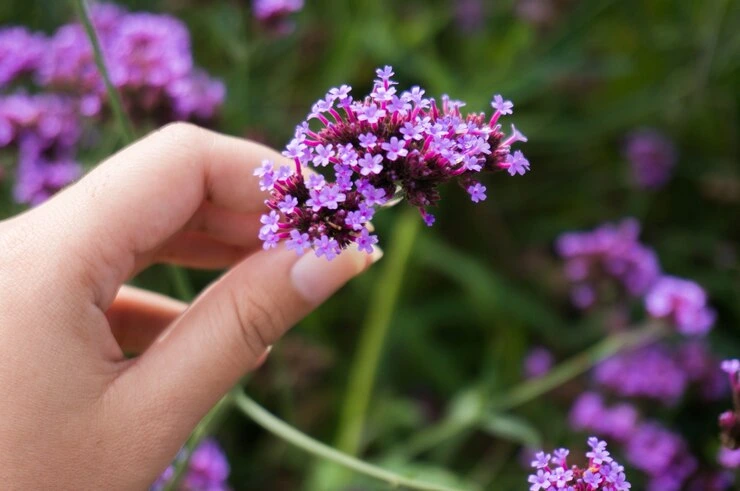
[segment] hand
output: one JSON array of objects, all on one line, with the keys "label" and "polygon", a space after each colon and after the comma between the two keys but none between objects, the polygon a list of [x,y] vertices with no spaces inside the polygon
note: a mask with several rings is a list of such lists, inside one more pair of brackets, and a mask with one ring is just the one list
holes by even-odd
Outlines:
[{"label": "hand", "polygon": [[[331,262],[309,254],[299,257],[283,248],[262,252],[257,236],[264,205],[252,170],[265,158],[281,161],[282,156],[258,144],[216,134],[190,125],[176,123],[154,133],[110,158],[81,180],[36,209],[0,223],[0,385],[4,393],[0,403],[0,480],[4,489],[145,489],[166,468],[199,420],[246,372],[257,367],[269,347],[291,326],[377,258],[350,249]],[[190,305],[121,285],[138,272],[158,261],[203,268],[231,268]],[[129,360],[123,353],[141,353]]]}]

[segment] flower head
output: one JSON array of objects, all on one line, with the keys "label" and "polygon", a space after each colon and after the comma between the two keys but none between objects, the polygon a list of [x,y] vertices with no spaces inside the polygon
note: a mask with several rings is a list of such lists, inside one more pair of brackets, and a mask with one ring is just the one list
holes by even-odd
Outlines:
[{"label": "flower head", "polygon": [[[425,91],[417,86],[406,92],[397,90],[392,67],[387,66],[376,71],[377,78],[371,94],[363,99],[352,100],[349,86],[334,87],[314,105],[307,121],[297,127],[295,137],[286,147],[284,155],[293,160],[296,170],[283,177],[271,169],[259,170],[260,188],[271,193],[266,206],[280,214],[279,231],[271,235],[263,234],[263,240],[297,240],[290,232],[297,229],[300,238],[307,234],[316,253],[330,259],[353,242],[369,252],[377,238],[364,231],[376,208],[401,197],[419,209],[426,224],[431,225],[435,218],[426,210],[439,202],[438,186],[457,179],[475,203],[485,200],[487,187],[473,179],[473,175],[501,170],[520,175],[529,170],[529,163],[519,149],[512,155],[511,144],[527,139],[513,127],[513,136],[506,139],[498,124],[486,119],[483,113],[461,114],[462,102],[443,97],[441,109],[433,99],[424,98]],[[499,115],[511,114],[511,102],[494,98]],[[311,164],[325,175],[310,174],[305,178],[302,170]]]}]

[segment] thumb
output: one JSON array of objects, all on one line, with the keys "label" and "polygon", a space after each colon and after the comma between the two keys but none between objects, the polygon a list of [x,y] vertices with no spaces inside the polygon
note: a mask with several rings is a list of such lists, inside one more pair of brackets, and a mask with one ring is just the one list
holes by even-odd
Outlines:
[{"label": "thumb", "polygon": [[118,377],[108,392],[115,400],[112,406],[123,411],[120,417],[131,421],[123,438],[130,442],[132,437],[157,442],[157,447],[163,446],[163,460],[154,472],[161,471],[199,420],[247,371],[256,367],[267,348],[295,323],[321,303],[350,279],[381,257],[379,252],[370,256],[350,247],[331,262],[308,253],[298,258],[294,252],[281,248],[273,251],[261,251],[249,257],[208,288],[174,324],[140,357]]}]

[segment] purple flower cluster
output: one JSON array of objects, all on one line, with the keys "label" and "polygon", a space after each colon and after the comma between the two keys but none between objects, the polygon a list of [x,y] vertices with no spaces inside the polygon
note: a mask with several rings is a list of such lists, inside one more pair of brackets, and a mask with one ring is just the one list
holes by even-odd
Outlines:
[{"label": "purple flower cluster", "polygon": [[[211,78],[194,66],[191,54],[189,32],[182,22],[171,16],[137,12],[131,13],[113,5],[96,5],[90,13],[99,35],[112,83],[119,89],[129,112],[135,116],[140,114],[153,115],[162,120],[189,119],[205,121],[213,117],[223,101],[225,90],[221,82]],[[63,26],[48,40],[48,49],[38,69],[38,79],[43,86],[72,94],[80,98],[80,111],[86,115],[97,115],[104,106],[107,97],[102,78],[95,65],[92,48],[81,25],[75,23]]]},{"label": "purple flower cluster", "polygon": [[587,392],[580,396],[572,407],[570,415],[570,423],[574,430],[591,432],[611,438],[622,446],[628,463],[647,474],[649,478],[648,491],[678,491],[697,468],[697,462],[688,450],[688,446],[681,436],[652,421],[641,421],[637,409],[629,403],[618,403],[611,406],[606,405],[603,399],[599,394]]},{"label": "purple flower cluster", "polygon": [[32,33],[22,27],[12,27],[0,29],[0,88],[10,84],[19,77],[25,74],[32,74],[37,68],[46,48],[43,36]]},{"label": "purple flower cluster", "polygon": [[686,443],[681,436],[667,429],[655,422],[647,421],[638,426],[625,445],[625,453],[627,461],[636,468],[645,472],[650,478],[647,488],[648,491],[678,491],[682,489],[684,483],[696,470],[698,466],[695,458],[690,454]]},{"label": "purple flower cluster", "polygon": [[[181,483],[178,489],[182,491],[226,491],[230,489],[227,482],[230,471],[230,466],[223,451],[217,442],[211,438],[202,442],[193,452]],[[152,486],[150,491],[161,491],[174,475],[174,467],[170,465]],[[183,453],[177,458],[184,458]]]},{"label": "purple flower cluster", "polygon": [[669,276],[662,276],[645,296],[645,307],[649,314],[656,318],[665,318],[670,320],[681,333],[688,335],[704,335],[711,329],[716,317],[715,313],[707,304],[707,296],[704,290],[697,284],[691,281]]},{"label": "purple flower cluster", "polygon": [[[0,150],[7,149],[17,153],[17,162],[14,198],[21,203],[36,205],[77,178],[83,171],[76,158],[78,144],[81,139],[84,117],[103,116],[106,108],[107,96],[102,78],[95,64],[92,48],[82,26],[78,23],[63,25],[49,38],[18,27],[0,28]],[[144,13],[129,13],[116,5],[98,4],[91,7],[91,17],[98,33],[114,85],[119,89],[130,114],[135,117],[150,117],[160,122],[175,120],[194,120],[204,122],[214,117],[224,98],[224,85],[193,66],[187,28],[178,20],[169,16]],[[30,96],[24,89],[16,87],[16,83],[25,81],[24,76],[38,85]]]},{"label": "purple flower cluster", "polygon": [[[512,144],[527,139],[512,125],[512,134],[507,137],[501,132],[500,117],[512,113],[513,104],[497,94],[491,103],[495,111],[489,119],[482,113],[461,114],[460,109],[465,104],[443,96],[441,107],[418,86],[403,92],[397,92],[391,67],[376,70],[377,77],[370,95],[361,100],[354,100],[349,86],[334,87],[314,105],[307,121],[296,127],[295,137],[282,153],[294,162],[294,167],[266,162],[255,173],[260,179],[260,188],[271,193],[266,203],[271,211],[262,217],[263,226],[259,235],[266,249],[276,246],[280,240],[286,240],[288,247],[300,254],[311,248],[320,256],[332,259],[353,242],[360,249],[371,253],[378,238],[366,227],[378,207],[402,198],[417,207],[427,225],[432,225],[435,217],[427,210],[439,201],[438,186],[456,179],[475,203],[486,199],[486,187],[472,177],[484,171],[506,170],[511,175],[522,175],[529,170],[529,163],[520,151],[511,152]],[[328,170],[334,174],[330,181],[321,174],[305,172],[310,166],[319,171]],[[313,129],[308,122],[315,122]]]},{"label": "purple flower cluster", "polygon": [[665,136],[656,130],[652,129],[643,129],[631,133],[627,138],[624,149],[625,156],[630,162],[633,179],[636,185],[641,188],[654,189],[662,187],[669,179],[677,158],[677,152],[672,142]]},{"label": "purple flower cluster", "polygon": [[75,179],[81,174],[81,167],[75,160],[76,146],[80,136],[81,130],[75,106],[69,99],[53,94],[28,95],[23,93],[18,93],[0,98],[0,148],[14,146],[18,153],[18,163],[13,197],[20,203],[39,204],[59,189]]},{"label": "purple flower cluster", "polygon": [[688,384],[688,377],[681,363],[680,359],[665,346],[660,344],[656,344],[644,348],[616,355],[600,363],[593,371],[593,377],[596,383],[620,396],[645,398],[661,401],[669,405],[673,405],[683,396]]},{"label": "purple flower cluster", "polygon": [[637,409],[629,403],[619,403],[608,407],[600,394],[593,392],[585,392],[576,400],[571,409],[569,419],[571,426],[574,430],[592,432],[622,443],[632,435],[637,425],[639,417]]},{"label": "purple flower cluster", "polygon": [[638,240],[640,225],[635,219],[626,219],[618,224],[605,223],[592,231],[563,233],[558,239],[556,245],[559,255],[565,259],[565,274],[572,284],[571,299],[577,307],[585,309],[595,304],[599,298],[599,293],[612,285],[614,279],[631,297],[643,297],[647,313],[655,318],[668,320],[684,335],[705,335],[715,322],[715,313],[707,304],[707,295],[701,286],[691,281],[663,274],[656,253]]},{"label": "purple flower cluster", "polygon": [[613,491],[625,491],[630,489],[631,485],[626,479],[624,468],[614,460],[606,449],[607,443],[599,440],[595,437],[590,437],[587,442],[591,450],[585,454],[589,464],[583,468],[576,465],[569,466],[567,460],[570,451],[564,448],[556,449],[552,455],[539,451],[530,465],[537,470],[527,478],[530,485],[529,491],[553,490],[560,489],[571,491],[592,491],[596,490]]},{"label": "purple flower cluster", "polygon": [[294,25],[289,19],[290,15],[300,11],[304,5],[304,0],[252,0],[252,7],[255,18],[264,26],[270,30],[278,34],[287,34],[293,30]]},{"label": "purple flower cluster", "polygon": [[563,233],[558,239],[556,246],[559,254],[566,260],[565,267],[566,276],[574,285],[571,291],[572,302],[579,308],[588,308],[596,302],[601,284],[606,279],[616,279],[623,288],[632,296],[643,295],[656,280],[660,272],[659,261],[654,251],[639,242],[640,225],[635,219],[626,219],[618,224],[604,224],[592,231]]}]

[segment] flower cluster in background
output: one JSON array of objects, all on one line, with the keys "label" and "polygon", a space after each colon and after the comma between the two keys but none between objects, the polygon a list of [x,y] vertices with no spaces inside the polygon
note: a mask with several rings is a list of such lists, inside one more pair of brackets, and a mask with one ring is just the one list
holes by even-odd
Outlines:
[{"label": "flower cluster in background", "polygon": [[[82,170],[77,153],[87,121],[98,121],[108,116],[107,97],[104,83],[95,63],[92,47],[81,23],[71,23],[61,27],[49,37],[18,27],[0,28],[0,149],[16,151],[16,161],[14,197],[19,203],[38,204],[79,176]],[[171,16],[127,11],[113,4],[96,4],[91,9],[91,17],[96,29],[113,84],[121,93],[126,110],[136,120],[147,119],[157,123],[178,120],[205,122],[214,118],[225,97],[225,86],[193,64],[188,30],[182,22]]]},{"label": "flower cluster in background", "polygon": [[674,145],[665,135],[654,129],[644,129],[635,131],[628,135],[624,149],[625,155],[630,163],[633,181],[639,188],[650,189],[657,189],[663,186],[670,178],[677,159],[677,152]]},{"label": "flower cluster in background", "polygon": [[[230,471],[230,467],[227,458],[219,444],[213,439],[206,439],[198,445],[193,452],[178,488],[179,491],[226,491],[230,489],[227,482]],[[174,476],[174,466],[169,466],[152,486],[150,491],[161,491]],[[177,458],[182,460],[185,456],[182,452]]]},{"label": "flower cluster in background", "polygon": [[304,5],[304,0],[252,0],[252,7],[255,18],[267,29],[279,35],[284,35],[290,33],[294,28],[294,23],[290,18],[291,15],[301,10]]},{"label": "flower cluster in background", "polygon": [[575,465],[569,466],[567,461],[570,451],[564,448],[556,449],[552,455],[539,451],[530,465],[537,470],[527,478],[530,485],[530,491],[537,491],[553,489],[561,489],[571,491],[625,491],[631,489],[631,484],[627,481],[623,466],[614,460],[607,449],[607,443],[595,437],[590,437],[587,442],[591,450],[586,453],[588,464],[582,467]]},{"label": "flower cluster in background", "polygon": [[[317,256],[332,259],[351,243],[370,253],[378,239],[367,227],[377,208],[401,197],[418,208],[426,224],[432,226],[435,217],[427,210],[439,201],[439,185],[456,180],[476,203],[485,200],[487,188],[475,179],[480,172],[506,170],[511,176],[525,174],[531,166],[520,150],[512,151],[512,144],[528,140],[512,124],[510,136],[503,135],[499,117],[512,113],[513,104],[497,94],[491,104],[495,111],[489,119],[482,113],[462,114],[460,110],[465,104],[443,96],[441,107],[418,86],[402,93],[397,91],[391,66],[376,70],[377,77],[371,95],[359,100],[353,98],[347,85],[332,89],[314,105],[307,121],[297,126],[294,138],[283,153],[295,163],[294,167],[266,161],[255,173],[260,179],[260,189],[271,193],[266,205],[272,210],[261,218],[263,226],[258,234],[267,250],[282,240],[299,254],[312,247]],[[303,174],[308,168],[333,171],[331,180],[319,173]]]},{"label": "flower cluster in background", "polygon": [[633,219],[626,219],[618,224],[605,223],[592,231],[563,233],[557,240],[557,251],[565,261],[565,275],[572,284],[571,298],[575,306],[583,309],[593,306],[601,299],[611,303],[618,303],[625,298],[642,297],[648,314],[652,317],[669,321],[681,333],[687,335],[704,335],[711,329],[715,319],[715,312],[707,304],[707,298],[703,288],[692,281],[662,274],[657,254],[638,240],[640,229],[639,223]]}]

